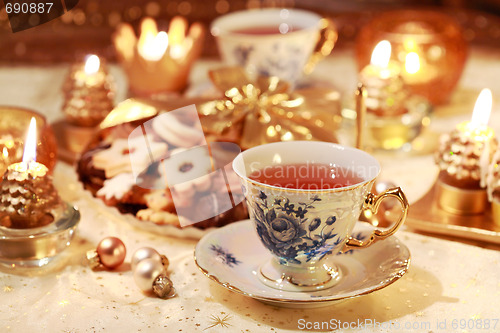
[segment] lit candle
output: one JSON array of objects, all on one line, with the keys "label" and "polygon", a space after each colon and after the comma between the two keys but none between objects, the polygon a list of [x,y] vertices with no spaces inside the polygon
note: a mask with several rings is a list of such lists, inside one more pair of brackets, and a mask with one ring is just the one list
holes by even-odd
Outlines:
[{"label": "lit candle", "polygon": [[44,177],[48,172],[48,168],[44,165],[40,163],[36,162],[36,145],[37,141],[36,120],[33,116],[31,119],[27,137],[26,139],[23,157],[22,162],[12,164],[8,167],[8,171],[12,171],[17,181],[23,181],[27,179],[34,178]]},{"label": "lit candle", "polygon": [[81,68],[74,73],[74,75],[76,86],[83,86],[92,87],[101,86],[105,83],[106,79],[106,73],[102,70],[99,57],[95,55],[89,55],[86,59],[85,63],[82,68]]},{"label": "lit candle", "polygon": [[401,115],[407,111],[403,104],[406,97],[407,97],[403,82],[399,74],[400,72],[399,67],[395,63],[390,60],[391,56],[391,45],[388,41],[384,40],[377,44],[373,51],[370,63],[360,73],[359,80],[366,88],[367,94],[366,105],[367,111],[383,116]]},{"label": "lit candle", "polygon": [[394,63],[390,62],[391,52],[391,44],[387,40],[383,40],[378,43],[375,47],[372,53],[370,64],[368,65],[362,70],[361,75],[370,78],[374,78],[387,80],[399,75],[399,71],[398,67],[394,65]]},{"label": "lit candle", "polygon": [[486,178],[488,167],[497,144],[494,131],[488,124],[492,107],[492,95],[490,89],[483,89],[476,101],[471,120],[463,122],[457,125],[454,131],[443,137],[437,157],[437,163],[448,183],[461,188],[484,188],[486,185]]},{"label": "lit candle", "polygon": [[[75,131],[74,129],[65,127],[64,131],[72,131],[72,133],[65,134],[67,141],[63,143],[72,151],[77,153],[81,152],[81,146],[85,146],[90,139],[88,136],[92,136],[91,130],[81,130],[82,127],[90,128],[99,124],[113,108],[113,104],[115,85],[105,66],[101,62],[98,56],[94,55],[88,55],[85,62],[77,64],[73,66],[66,80],[63,90],[65,97],[64,103],[62,109],[66,117],[66,122],[81,129]],[[76,139],[76,137],[82,135],[86,137]]]},{"label": "lit candle", "polygon": [[486,189],[488,169],[498,144],[494,132],[488,125],[492,104],[492,97],[490,89],[483,89],[476,102],[471,120],[460,123],[451,133],[442,136],[439,148],[436,154],[436,162],[440,170],[439,178],[437,184],[436,197],[439,206],[446,211],[455,214],[467,215],[483,213],[487,208],[487,193]]},{"label": "lit candle", "polygon": [[490,116],[492,107],[492,92],[488,89],[483,89],[480,93],[476,101],[473,111],[472,117],[470,121],[463,122],[458,125],[457,128],[463,135],[475,141],[486,142],[490,140],[494,136],[494,132],[492,128],[488,126]]},{"label": "lit candle", "polygon": [[141,34],[138,41],[137,48],[138,52],[145,60],[150,61],[159,61],[163,57],[166,52],[169,43],[168,34],[163,31],[158,32],[156,24],[153,19],[147,18],[142,21],[141,28]]},{"label": "lit candle", "polygon": [[37,140],[36,121],[34,117],[31,120],[27,137],[25,143],[23,158],[22,162],[15,163],[10,165],[4,175],[0,187],[0,226],[17,229],[35,228],[46,225],[54,221],[54,211],[61,207],[61,201],[55,188],[52,183],[52,178],[48,172],[48,168],[41,163],[36,162],[36,154]]},{"label": "lit candle", "polygon": [[470,122],[464,122],[458,125],[457,128],[464,135],[476,142],[483,142],[484,146],[480,155],[479,161],[480,175],[480,187],[486,187],[486,178],[489,164],[491,160],[491,156],[494,152],[491,147],[494,136],[494,132],[492,128],[488,126],[490,116],[492,107],[492,92],[488,89],[483,89],[477,99],[473,112],[472,118]]},{"label": "lit candle", "polygon": [[117,53],[118,60],[121,62],[128,77],[129,88],[134,95],[145,96],[181,91],[186,87],[190,68],[201,52],[204,30],[201,24],[195,23],[189,27],[187,19],[177,16],[171,20],[168,32],[159,31],[156,22],[151,18],[144,18],[141,23],[139,37],[136,36],[131,25],[123,24],[118,28],[117,33],[112,37]]},{"label": "lit candle", "polygon": [[429,66],[425,60],[426,59],[420,55],[420,53],[415,50],[407,53],[404,57],[404,68],[401,72],[402,77],[405,82],[410,85],[426,84],[427,82],[431,81],[437,77],[437,72],[435,66]]},{"label": "lit candle", "polygon": [[413,52],[411,52],[406,55],[405,60],[405,71],[409,74],[416,74],[420,69],[420,58],[417,53]]},{"label": "lit candle", "polygon": [[488,198],[490,202],[496,201],[495,202],[497,206],[496,208],[497,219],[500,223],[500,149],[498,149],[493,156],[493,157],[488,169],[487,184]]}]

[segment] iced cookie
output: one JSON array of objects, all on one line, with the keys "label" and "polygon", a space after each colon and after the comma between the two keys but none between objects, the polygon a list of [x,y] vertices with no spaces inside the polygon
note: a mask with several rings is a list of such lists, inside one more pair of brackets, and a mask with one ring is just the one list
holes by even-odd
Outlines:
[{"label": "iced cookie", "polygon": [[109,201],[113,199],[119,201],[123,198],[126,193],[130,191],[135,184],[134,176],[130,173],[123,173],[117,175],[112,178],[105,180],[102,188],[97,191],[97,196]]},{"label": "iced cookie", "polygon": [[175,189],[176,192],[185,197],[191,197],[197,191],[205,191],[209,189],[211,185],[212,164],[207,146],[200,146],[189,150],[181,149],[177,149],[172,152],[169,158],[164,160],[159,167],[160,172],[168,182],[170,187]]},{"label": "iced cookie", "polygon": [[194,125],[180,120],[172,113],[164,113],[157,116],[153,121],[152,126],[157,135],[170,144],[180,147],[188,148],[203,144],[205,143],[204,133],[200,127]]},{"label": "iced cookie", "polygon": [[97,191],[96,196],[102,200],[107,206],[115,206],[122,204],[138,205],[143,206],[146,204],[145,197],[149,194],[150,190],[136,185],[132,173],[126,173],[124,174],[120,174],[110,179],[105,180],[102,188]]},{"label": "iced cookie", "polygon": [[149,165],[166,154],[168,146],[164,143],[160,142],[154,142],[150,136],[138,136],[130,139],[115,139],[110,148],[97,152],[93,157],[93,164],[95,168],[104,170],[106,178],[111,178],[119,174],[124,173],[139,172],[143,170]]}]

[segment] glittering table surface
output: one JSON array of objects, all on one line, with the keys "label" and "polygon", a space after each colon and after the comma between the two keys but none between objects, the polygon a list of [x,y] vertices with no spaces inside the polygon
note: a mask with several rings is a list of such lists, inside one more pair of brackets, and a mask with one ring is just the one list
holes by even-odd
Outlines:
[{"label": "glittering table surface", "polygon": [[[40,331],[57,332],[119,332],[148,331],[175,332],[271,332],[301,331],[306,323],[324,323],[342,323],[358,330],[364,328],[368,331],[408,331],[409,326],[419,332],[472,331],[491,332],[500,330],[500,253],[497,247],[480,243],[466,244],[457,240],[448,240],[415,233],[408,229],[398,232],[398,236],[410,249],[412,257],[411,267],[405,276],[385,289],[323,308],[311,309],[289,309],[273,307],[228,291],[204,277],[194,264],[193,252],[196,241],[157,236],[137,229],[80,195],[72,166],[60,163],[55,169],[55,183],[64,198],[80,208],[82,218],[74,241],[58,260],[41,271],[0,271],[0,332]],[[85,266],[84,253],[93,248],[104,236],[118,235],[128,247],[127,262],[133,250],[143,246],[153,247],[170,258],[171,278],[177,289],[178,297],[167,300],[146,296],[135,285],[129,265],[124,264],[117,271],[91,270]],[[0,69],[0,100],[2,104],[30,107],[46,114],[52,122],[61,116],[62,97],[60,88],[68,68],[64,66],[42,68],[6,67]],[[457,109],[450,112],[450,106],[440,108],[430,130],[442,133],[470,115],[476,94],[482,87],[491,87],[496,103],[490,124],[500,130],[500,86],[495,83],[500,74],[500,58],[487,52],[473,50],[459,87],[452,100]],[[417,201],[432,185],[437,172],[428,153],[401,158],[378,153],[383,169],[382,177],[402,186],[411,201]],[[332,81],[343,92],[352,91],[355,84],[355,68],[351,52],[335,54],[317,68],[314,77]],[[206,61],[197,65],[192,74],[193,82],[204,82],[206,69],[215,62]],[[116,68],[112,69],[119,82],[118,100],[123,99],[126,91],[122,73]],[[372,322],[375,326],[360,326]],[[326,331],[327,325],[317,331]]]}]

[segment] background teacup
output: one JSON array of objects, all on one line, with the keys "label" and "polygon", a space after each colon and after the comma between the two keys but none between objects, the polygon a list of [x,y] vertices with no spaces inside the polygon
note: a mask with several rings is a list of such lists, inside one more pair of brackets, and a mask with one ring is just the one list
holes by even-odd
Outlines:
[{"label": "background teacup", "polygon": [[[250,214],[262,243],[273,255],[272,259],[262,264],[259,270],[259,278],[265,284],[278,289],[305,291],[323,289],[334,285],[341,278],[342,272],[327,258],[355,247],[366,247],[376,241],[392,235],[403,223],[407,214],[408,202],[400,188],[393,188],[377,196],[369,192],[380,170],[380,165],[374,157],[360,150],[326,142],[297,141],[266,144],[244,151],[233,160],[233,169],[241,179]],[[336,171],[337,178],[347,171],[356,176],[351,183],[331,188],[309,189],[286,188],[272,185],[274,182],[256,181],[254,176],[257,172],[264,176],[265,167],[276,166],[286,168],[291,165],[306,164],[326,164]],[[382,200],[387,197],[396,197],[402,205],[402,213],[397,222],[390,228],[383,231],[376,228],[367,239],[359,240],[350,236],[363,208],[371,209],[375,214]],[[304,178],[313,177],[303,170],[295,176]]]},{"label": "background teacup", "polygon": [[315,13],[296,9],[280,9],[270,8],[234,12],[220,17],[211,24],[211,33],[216,39],[219,51],[224,61],[230,65],[240,65],[245,67],[249,73],[259,75],[276,76],[287,81],[292,84],[304,73],[310,72],[319,60],[330,53],[337,39],[337,32],[331,21],[322,18]]}]

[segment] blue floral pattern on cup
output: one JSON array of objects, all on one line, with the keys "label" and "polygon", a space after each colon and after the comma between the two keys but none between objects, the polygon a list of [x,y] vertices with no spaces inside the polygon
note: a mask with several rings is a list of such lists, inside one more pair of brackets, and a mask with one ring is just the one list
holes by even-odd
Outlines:
[{"label": "blue floral pattern on cup", "polygon": [[344,241],[345,237],[334,232],[337,217],[333,215],[328,216],[322,221],[319,217],[311,216],[310,211],[315,209],[315,204],[323,199],[316,195],[311,198],[310,202],[291,203],[287,197],[276,197],[270,201],[264,192],[260,191],[257,199],[248,203],[251,213],[256,223],[257,232],[261,240],[272,253],[280,258],[280,263],[287,264],[315,263],[329,254]]},{"label": "blue floral pattern on cup", "polygon": [[238,63],[243,66],[246,66],[249,58],[250,53],[254,52],[254,47],[245,45],[239,45],[234,48],[233,53],[234,56]]},{"label": "blue floral pattern on cup", "polygon": [[238,64],[245,67],[251,63],[255,68],[257,74],[267,76],[276,76],[290,82],[294,82],[300,77],[302,73],[300,69],[304,67],[310,51],[302,48],[297,45],[291,45],[281,42],[276,42],[264,51],[262,50],[256,50],[253,46],[240,44],[235,46],[232,51],[232,55]]}]

